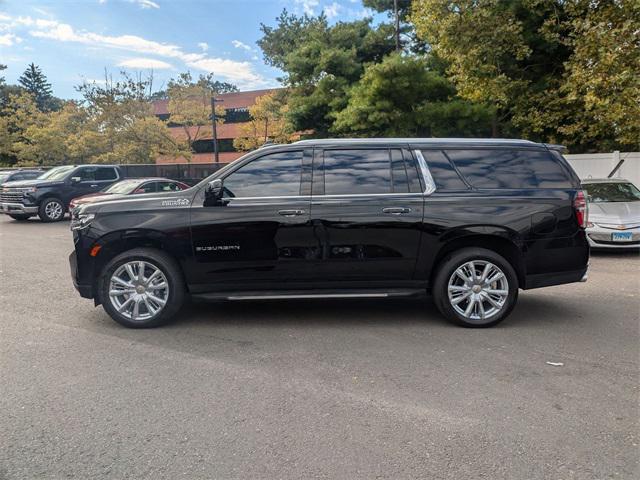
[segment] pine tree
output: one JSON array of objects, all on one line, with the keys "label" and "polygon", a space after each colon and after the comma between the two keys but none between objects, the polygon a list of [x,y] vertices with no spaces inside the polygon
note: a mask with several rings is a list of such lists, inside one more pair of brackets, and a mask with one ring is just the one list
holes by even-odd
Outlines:
[{"label": "pine tree", "polygon": [[24,88],[28,92],[33,96],[40,111],[47,111],[52,109],[52,102],[54,99],[52,92],[51,84],[47,80],[40,67],[32,63],[31,63],[25,71],[18,81]]}]

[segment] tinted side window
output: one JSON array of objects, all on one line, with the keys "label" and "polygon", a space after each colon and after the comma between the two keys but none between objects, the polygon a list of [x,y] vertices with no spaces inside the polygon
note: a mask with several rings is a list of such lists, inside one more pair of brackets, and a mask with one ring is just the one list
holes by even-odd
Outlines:
[{"label": "tinted side window", "polygon": [[476,150],[447,150],[446,153],[469,183],[476,188],[496,189],[501,188],[509,189],[530,188],[570,188],[571,184],[563,168],[545,151],[504,149],[489,150],[478,149]]},{"label": "tinted side window", "polygon": [[115,169],[111,168],[106,168],[102,167],[104,168],[98,168],[96,171],[95,175],[95,179],[98,181],[102,181],[113,180],[117,179],[117,175]]},{"label": "tinted side window", "polygon": [[34,179],[38,177],[41,173],[35,172],[26,172],[22,174],[24,176],[21,178],[26,179]]},{"label": "tinted side window", "polygon": [[393,189],[393,193],[409,193],[409,186],[407,172],[403,156],[401,151],[395,149],[391,151],[391,166]]},{"label": "tinted side window", "polygon": [[300,186],[303,151],[284,152],[269,154],[254,160],[232,173],[224,179],[224,197],[254,197],[277,196],[295,196],[300,195]]},{"label": "tinted side window", "polygon": [[82,182],[83,181],[93,181],[96,179],[95,176],[96,168],[94,167],[83,167],[85,168],[81,168],[72,174],[72,177],[80,177]]},{"label": "tinted side window", "polygon": [[430,172],[436,184],[437,190],[456,190],[467,189],[466,185],[460,178],[458,174],[442,151],[436,150],[422,150],[422,153],[428,166]]},{"label": "tinted side window", "polygon": [[329,195],[342,194],[362,194],[391,193],[390,155],[388,150],[324,150],[324,159],[325,194]]}]

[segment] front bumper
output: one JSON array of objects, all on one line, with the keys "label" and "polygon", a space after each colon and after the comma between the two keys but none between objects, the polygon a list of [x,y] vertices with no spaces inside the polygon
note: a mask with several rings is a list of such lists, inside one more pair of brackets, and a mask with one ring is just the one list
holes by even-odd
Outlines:
[{"label": "front bumper", "polygon": [[81,283],[81,278],[79,274],[77,258],[75,249],[69,256],[69,261],[71,273],[73,284],[76,289],[79,293],[81,297],[90,299],[94,298],[93,287],[92,283]]},{"label": "front bumper", "polygon": [[[597,225],[586,228],[587,239],[591,248],[596,249],[636,249],[640,248],[640,227],[629,229],[621,230],[601,227]],[[631,232],[631,240],[627,241],[617,241],[613,240],[613,233],[622,233],[624,232]]]},{"label": "front bumper", "polygon": [[29,214],[33,215],[38,213],[38,206],[28,206],[21,203],[16,203],[2,202],[0,205],[0,213],[9,215],[14,214]]}]

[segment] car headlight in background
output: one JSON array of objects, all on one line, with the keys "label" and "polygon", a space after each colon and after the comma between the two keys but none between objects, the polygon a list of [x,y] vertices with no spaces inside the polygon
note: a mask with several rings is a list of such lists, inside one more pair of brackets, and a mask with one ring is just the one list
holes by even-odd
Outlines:
[{"label": "car headlight in background", "polygon": [[79,213],[73,215],[70,226],[70,230],[80,230],[86,228],[90,225],[92,221],[95,217],[95,214],[91,213]]}]

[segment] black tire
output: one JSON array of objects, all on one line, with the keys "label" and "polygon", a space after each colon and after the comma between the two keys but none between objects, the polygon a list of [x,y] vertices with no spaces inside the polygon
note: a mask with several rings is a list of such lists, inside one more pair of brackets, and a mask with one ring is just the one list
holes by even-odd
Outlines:
[{"label": "black tire", "polygon": [[[104,268],[100,276],[98,287],[99,298],[104,309],[115,321],[128,328],[152,328],[167,324],[183,305],[186,294],[185,282],[179,266],[173,258],[159,250],[148,248],[138,248],[121,253],[113,258]],[[123,265],[129,262],[141,260],[148,263],[162,271],[166,278],[169,289],[164,307],[152,318],[144,320],[133,320],[120,313],[113,304],[109,294],[110,280],[115,272]]]},{"label": "black tire", "polygon": [[[447,319],[464,327],[483,328],[494,326],[506,318],[515,306],[518,295],[518,280],[514,269],[510,263],[500,255],[490,250],[473,247],[455,251],[447,255],[439,265],[435,278],[432,291],[434,302],[439,310]],[[499,310],[488,318],[469,318],[458,312],[451,302],[448,291],[449,283],[457,269],[470,261],[489,262],[496,266],[503,272],[508,284],[508,293],[504,302]],[[467,306],[470,300],[465,300]],[[465,305],[464,302],[460,308]]]},{"label": "black tire", "polygon": [[60,221],[64,219],[65,209],[64,203],[59,199],[54,197],[50,197],[43,200],[40,205],[38,211],[38,215],[42,222],[56,222]]},{"label": "black tire", "polygon": [[24,221],[29,219],[32,215],[26,214],[10,214],[9,216],[13,219],[17,221]]}]

